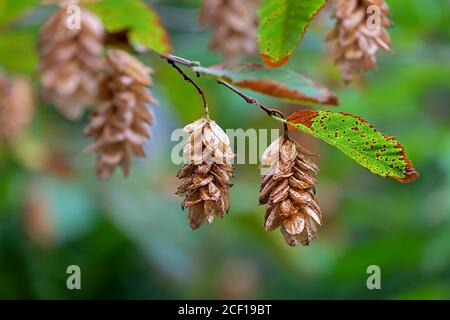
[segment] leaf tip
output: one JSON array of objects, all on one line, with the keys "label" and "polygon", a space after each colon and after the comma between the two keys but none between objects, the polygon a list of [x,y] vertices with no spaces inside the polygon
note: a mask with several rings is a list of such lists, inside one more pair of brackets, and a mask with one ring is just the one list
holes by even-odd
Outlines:
[{"label": "leaf tip", "polygon": [[400,159],[405,162],[406,165],[404,173],[404,177],[398,178],[394,178],[398,181],[404,183],[409,183],[414,181],[421,175],[414,168],[412,163],[410,159],[407,157],[405,148],[399,141],[396,147],[400,149],[401,157]]},{"label": "leaf tip", "polygon": [[160,27],[163,32],[162,32],[160,40],[161,42],[165,47],[162,53],[161,51],[160,53],[165,54],[169,54],[173,52],[173,49],[171,41],[167,30],[162,22],[160,17],[158,15],[157,18],[157,23]]},{"label": "leaf tip", "polygon": [[289,59],[289,56],[286,56],[280,59],[275,59],[267,54],[261,53],[261,55],[266,66],[272,68],[278,68],[287,63]]},{"label": "leaf tip", "polygon": [[415,181],[420,175],[413,167],[409,168],[405,171],[405,176],[402,178],[394,178],[398,181],[402,183],[409,183]]},{"label": "leaf tip", "polygon": [[325,104],[333,106],[339,106],[339,100],[337,96],[335,94],[331,93],[330,93],[325,100],[324,103]]}]

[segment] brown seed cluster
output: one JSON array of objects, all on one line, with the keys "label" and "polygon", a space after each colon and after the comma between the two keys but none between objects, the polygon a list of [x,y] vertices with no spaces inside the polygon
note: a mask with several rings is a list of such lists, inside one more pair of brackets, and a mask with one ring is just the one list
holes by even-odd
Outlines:
[{"label": "brown seed cluster", "polygon": [[34,103],[33,90],[29,82],[22,78],[9,78],[0,74],[0,139],[7,141],[11,141],[20,136],[27,126],[31,121],[34,111]]},{"label": "brown seed cluster", "polygon": [[284,238],[289,245],[294,246],[299,244],[308,245],[313,240],[317,238],[317,225],[321,225],[321,212],[317,203],[315,186],[317,182],[316,177],[319,168],[305,157],[305,152],[298,144],[286,137],[280,137],[267,148],[262,157],[261,162],[262,166],[268,168],[268,172],[263,176],[260,195],[260,204],[268,204],[265,216],[265,227],[267,231],[272,231],[280,227]]},{"label": "brown seed cluster", "polygon": [[[391,26],[389,8],[384,0],[336,0],[333,16],[336,20],[336,24],[331,33],[327,37],[327,41],[331,42],[331,50],[335,63],[339,65],[341,70],[343,80],[346,82],[352,81],[355,76],[365,71],[376,68],[376,55],[380,47],[386,51],[391,51],[391,41],[386,29]],[[379,18],[377,22],[377,14]]]},{"label": "brown seed cluster", "polygon": [[189,211],[188,216],[189,225],[194,229],[199,228],[205,220],[211,224],[216,216],[223,217],[230,207],[230,202],[229,189],[231,185],[231,178],[233,174],[233,169],[231,165],[231,160],[234,156],[230,146],[230,142],[228,137],[222,129],[213,121],[205,118],[201,118],[195,122],[186,126],[183,130],[190,134],[189,139],[184,148],[184,155],[187,163],[183,167],[178,174],[178,178],[183,180],[177,191],[177,195],[185,195],[185,199],[182,204],[183,209],[188,208]]},{"label": "brown seed cluster", "polygon": [[209,26],[213,28],[213,33],[210,42],[210,49],[222,52],[224,63],[228,65],[232,65],[238,63],[243,55],[253,55],[257,53],[257,46],[256,37],[258,20],[257,13],[257,7],[260,0],[205,0],[199,14],[199,22],[202,27]]},{"label": "brown seed cluster", "polygon": [[87,148],[87,152],[95,151],[97,155],[97,176],[102,179],[107,179],[118,165],[122,169],[124,176],[128,175],[131,162],[133,156],[141,157],[145,155],[143,144],[150,136],[150,126],[155,119],[147,106],[156,102],[146,87],[150,87],[152,83],[150,76],[151,70],[131,55],[118,49],[107,52],[107,70],[104,77],[100,82],[99,93],[90,124],[85,129],[85,134],[95,137],[95,142]]},{"label": "brown seed cluster", "polygon": [[98,73],[104,66],[102,54],[103,47],[104,29],[100,20],[92,13],[85,9],[81,10],[80,29],[72,29],[68,27],[68,15],[66,11],[68,3],[61,2],[62,7],[46,22],[42,29],[38,46],[40,57],[40,62],[38,70],[41,75],[45,98],[56,106],[59,111],[70,120],[76,120],[81,117],[86,106],[91,103],[97,94],[98,82]]}]

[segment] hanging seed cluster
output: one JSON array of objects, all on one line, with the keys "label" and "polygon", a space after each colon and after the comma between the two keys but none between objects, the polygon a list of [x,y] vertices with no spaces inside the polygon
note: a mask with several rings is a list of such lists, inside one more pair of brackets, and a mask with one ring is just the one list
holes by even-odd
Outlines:
[{"label": "hanging seed cluster", "polygon": [[183,209],[188,208],[188,217],[189,225],[194,229],[199,228],[205,220],[211,224],[216,216],[222,217],[229,211],[230,205],[230,200],[229,189],[231,185],[231,178],[233,174],[233,169],[231,165],[231,161],[234,156],[230,146],[230,142],[228,137],[225,133],[214,121],[202,118],[195,122],[186,126],[183,130],[189,134],[189,138],[184,148],[184,155],[187,162],[179,172],[177,176],[183,181],[177,191],[177,195],[184,195],[185,199],[182,204]]},{"label": "hanging seed cluster", "polygon": [[318,172],[318,167],[306,158],[305,153],[298,144],[286,137],[280,137],[267,148],[262,157],[261,162],[262,166],[268,168],[268,172],[263,176],[259,201],[267,206],[265,217],[265,229],[270,231],[280,228],[286,242],[293,247],[299,244],[308,245],[313,240],[317,238],[317,225],[321,225],[321,214],[316,197],[316,176]]},{"label": "hanging seed cluster", "polygon": [[34,113],[34,100],[32,87],[28,80],[19,77],[9,78],[0,73],[0,140],[11,142],[22,135],[29,123],[30,123]]},{"label": "hanging seed cluster", "polygon": [[145,155],[144,148],[144,143],[151,136],[149,127],[154,121],[153,114],[147,106],[156,102],[147,88],[153,84],[150,77],[151,69],[145,66],[132,56],[121,50],[116,49],[108,51],[107,58],[107,73],[100,82],[99,94],[91,121],[85,129],[85,135],[94,136],[95,140],[85,151],[97,153],[97,176],[101,179],[107,179],[118,165],[122,169],[124,176],[128,175],[133,156],[141,157]]},{"label": "hanging seed cluster", "polygon": [[67,27],[68,16],[66,11],[68,3],[61,2],[62,7],[46,22],[41,31],[38,47],[40,58],[38,70],[41,75],[45,99],[54,104],[59,111],[70,120],[77,120],[82,116],[86,105],[93,103],[97,94],[98,82],[98,75],[104,65],[102,53],[103,48],[104,28],[99,18],[84,8],[81,12],[80,29],[71,29]]},{"label": "hanging seed cluster", "polygon": [[257,11],[259,0],[249,0],[245,1],[239,0],[205,0],[199,14],[199,22],[201,27],[212,27],[213,31],[210,41],[210,49],[221,52],[225,64],[230,65],[238,63],[243,55],[255,55],[257,52],[257,45],[256,38],[258,22]]},{"label": "hanging seed cluster", "polygon": [[[390,14],[388,4],[383,0],[337,0],[335,4],[333,16],[336,20],[336,24],[331,33],[327,37],[327,41],[331,42],[331,52],[335,62],[341,69],[342,77],[345,82],[350,82],[357,75],[365,71],[376,68],[376,54],[380,48],[386,51],[391,51],[391,41],[386,29],[390,27],[391,23],[389,19]],[[378,21],[375,19],[369,21],[369,16],[378,13],[368,10],[372,5],[379,10],[379,26],[373,24]]]}]

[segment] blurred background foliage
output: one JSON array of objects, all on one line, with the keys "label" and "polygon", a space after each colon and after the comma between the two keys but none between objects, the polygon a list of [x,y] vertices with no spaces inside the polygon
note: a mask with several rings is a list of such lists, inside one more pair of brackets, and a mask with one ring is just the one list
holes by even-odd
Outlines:
[{"label": "blurred background foliage", "polygon": [[[41,99],[32,123],[21,139],[12,144],[0,144],[0,298],[161,298],[193,298],[340,299],[349,298],[438,299],[450,297],[450,13],[448,0],[389,1],[396,26],[389,31],[393,39],[394,54],[380,54],[378,71],[369,73],[365,81],[345,87],[340,81],[338,70],[329,58],[324,37],[333,25],[328,7],[315,19],[298,51],[287,66],[327,85],[339,95],[341,104],[339,110],[357,114],[369,120],[385,133],[395,136],[403,143],[421,176],[415,183],[405,185],[375,176],[332,147],[298,133],[294,136],[320,156],[319,197],[325,221],[318,238],[310,247],[290,248],[285,244],[279,232],[266,233],[263,227],[264,208],[257,205],[260,175],[256,165],[237,165],[232,194],[231,212],[228,216],[194,232],[188,227],[186,213],[180,210],[181,199],[175,196],[177,166],[171,163],[171,131],[202,116],[200,97],[175,71],[153,54],[140,55],[141,60],[155,69],[153,91],[160,103],[155,109],[157,121],[147,148],[147,159],[134,161],[131,175],[126,179],[117,174],[107,182],[97,181],[94,174],[95,156],[81,154],[90,141],[80,133],[89,116],[79,123],[69,123]],[[16,17],[13,11],[0,10],[0,68],[12,75],[22,75],[31,79],[39,97],[39,84],[35,72],[37,60],[35,47],[40,26],[55,9],[51,6],[40,6]],[[199,0],[162,0],[149,2],[159,13],[172,38],[175,54],[210,65],[220,63],[220,56],[207,50],[209,33],[198,29],[196,19]],[[213,116],[223,128],[279,128],[277,124],[208,78],[198,80],[207,92]],[[66,267],[73,264],[80,265],[82,272],[82,291],[66,290]],[[382,290],[369,291],[366,286],[366,268],[373,264],[380,265],[382,273]],[[256,96],[267,104],[288,111],[296,111],[300,106],[285,104],[266,97]]]}]

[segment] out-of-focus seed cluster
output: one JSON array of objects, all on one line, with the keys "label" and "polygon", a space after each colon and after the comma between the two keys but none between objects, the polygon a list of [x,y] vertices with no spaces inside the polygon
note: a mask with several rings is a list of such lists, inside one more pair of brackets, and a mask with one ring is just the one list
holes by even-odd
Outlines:
[{"label": "out-of-focus seed cluster", "polygon": [[87,152],[95,151],[97,155],[97,176],[102,179],[108,178],[117,166],[121,168],[125,176],[129,174],[132,156],[141,157],[145,155],[143,144],[150,136],[149,125],[153,124],[154,118],[148,106],[156,102],[147,88],[153,84],[150,77],[151,69],[145,66],[132,56],[121,50],[116,49],[108,52],[107,57],[107,70],[103,78],[100,82],[100,88],[94,112],[90,123],[85,129],[85,134],[95,137],[95,142],[88,147]]},{"label": "out-of-focus seed cluster", "polygon": [[210,26],[213,29],[210,41],[210,48],[221,52],[225,64],[230,65],[238,63],[243,55],[253,55],[257,54],[257,43],[256,38],[258,21],[257,12],[257,7],[260,0],[205,0],[199,14],[199,22],[202,27]]},{"label": "out-of-focus seed cluster", "polygon": [[78,29],[68,27],[67,3],[63,2],[56,12],[45,24],[42,28],[38,46],[40,57],[40,62],[38,70],[41,75],[45,98],[50,102],[66,117],[71,120],[77,120],[82,116],[86,106],[93,103],[97,94],[99,73],[104,66],[104,60],[102,55],[104,34],[104,28],[97,16],[85,9],[81,9],[80,24]]},{"label": "out-of-focus seed cluster", "polygon": [[[391,23],[389,19],[390,14],[388,4],[383,0],[336,0],[333,16],[336,20],[336,24],[331,33],[327,37],[327,41],[331,42],[331,50],[335,63],[340,66],[342,77],[345,82],[350,82],[357,75],[365,71],[376,68],[376,55],[380,47],[386,51],[391,51],[391,41],[386,29],[390,27]],[[374,6],[378,11],[371,11],[369,6]],[[379,14],[379,20],[375,19],[377,14]],[[369,15],[375,15],[369,20]],[[375,25],[378,21],[379,25]]]},{"label": "out-of-focus seed cluster", "polygon": [[18,77],[14,77],[10,78],[1,74],[0,75],[0,139],[10,142],[21,135],[31,120],[34,112],[34,97],[32,87],[28,80]]}]

